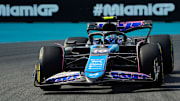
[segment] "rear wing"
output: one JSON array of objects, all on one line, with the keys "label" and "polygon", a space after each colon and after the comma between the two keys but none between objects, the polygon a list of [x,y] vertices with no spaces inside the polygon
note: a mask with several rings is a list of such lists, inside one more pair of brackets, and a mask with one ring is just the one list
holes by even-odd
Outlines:
[{"label": "rear wing", "polygon": [[152,21],[150,20],[132,21],[124,21],[122,22],[118,20],[117,22],[109,22],[111,21],[103,22],[96,22],[88,23],[87,30],[88,34],[89,34],[91,30],[102,31],[117,31],[125,33],[136,30],[141,29],[148,28],[150,29],[147,35],[147,39],[148,38],[150,33],[152,29]]},{"label": "rear wing", "polygon": [[148,28],[152,27],[152,21],[150,20],[143,20],[139,21],[133,21],[119,22],[121,21],[113,22],[96,22],[88,23],[87,30],[88,34],[90,30],[105,31],[107,31],[103,29],[104,26],[108,24],[115,25],[116,29],[114,30],[110,30],[113,31],[128,32],[135,29],[139,29],[140,27],[144,27]]}]

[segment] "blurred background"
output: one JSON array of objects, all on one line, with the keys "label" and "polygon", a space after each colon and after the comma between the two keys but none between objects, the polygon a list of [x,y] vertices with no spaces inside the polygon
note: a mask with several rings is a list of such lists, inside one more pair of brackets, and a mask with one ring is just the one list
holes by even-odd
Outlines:
[{"label": "blurred background", "polygon": [[[118,16],[122,21],[133,20],[153,20],[153,29],[151,34],[180,34],[179,25],[180,27],[180,5],[179,7],[180,1],[178,0],[95,0],[36,0],[1,0],[0,3],[0,43],[26,42],[36,41],[59,40],[63,40],[68,37],[77,36],[88,36],[87,31],[86,32],[88,22],[97,21],[102,21],[101,16]],[[148,33],[139,33],[138,36],[143,36]],[[132,34],[128,34],[131,36]]]}]

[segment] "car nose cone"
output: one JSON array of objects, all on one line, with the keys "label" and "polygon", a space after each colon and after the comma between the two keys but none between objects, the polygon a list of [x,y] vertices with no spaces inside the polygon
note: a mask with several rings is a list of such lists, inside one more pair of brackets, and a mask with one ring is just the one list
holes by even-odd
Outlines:
[{"label": "car nose cone", "polygon": [[95,82],[96,81],[103,76],[104,72],[102,71],[93,73],[89,72],[85,72],[87,82]]}]

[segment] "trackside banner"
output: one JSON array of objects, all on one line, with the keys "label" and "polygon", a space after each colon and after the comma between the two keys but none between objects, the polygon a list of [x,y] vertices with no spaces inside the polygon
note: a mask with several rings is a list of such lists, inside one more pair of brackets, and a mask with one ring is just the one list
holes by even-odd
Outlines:
[{"label": "trackside banner", "polygon": [[103,16],[117,16],[124,20],[137,19],[151,19],[155,21],[180,21],[180,1],[178,0],[0,0],[0,22],[65,22],[94,21],[98,20]]},{"label": "trackside banner", "polygon": [[21,17],[25,16],[23,17],[34,16],[53,16],[53,13],[57,13],[59,9],[59,6],[56,4],[42,4],[36,5],[38,4],[28,5],[16,5],[12,6],[9,4],[1,4],[0,6],[1,12],[1,16],[8,17],[13,16],[17,17]]}]

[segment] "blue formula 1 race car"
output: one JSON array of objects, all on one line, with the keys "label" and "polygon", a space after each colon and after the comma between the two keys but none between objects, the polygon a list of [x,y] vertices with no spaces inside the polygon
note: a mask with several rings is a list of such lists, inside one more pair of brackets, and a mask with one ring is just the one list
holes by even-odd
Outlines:
[{"label": "blue formula 1 race car", "polygon": [[[88,33],[88,38],[84,37],[71,37],[66,39],[63,46],[57,42],[56,46],[44,46],[40,49],[39,60],[35,67],[34,78],[34,85],[44,90],[55,90],[59,89],[63,85],[90,85],[117,84],[121,84],[121,82],[139,82],[151,86],[161,86],[163,82],[164,78],[164,73],[171,73],[173,70],[174,57],[173,56],[173,47],[172,38],[168,35],[155,35],[149,36],[152,29],[152,21],[148,20],[136,21],[121,21],[117,20],[113,22],[114,21],[109,20],[113,17],[103,17],[108,20],[104,22],[96,22],[88,23],[87,31]],[[147,37],[128,37],[128,33],[132,33],[142,29],[148,29]]]}]

